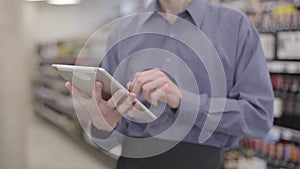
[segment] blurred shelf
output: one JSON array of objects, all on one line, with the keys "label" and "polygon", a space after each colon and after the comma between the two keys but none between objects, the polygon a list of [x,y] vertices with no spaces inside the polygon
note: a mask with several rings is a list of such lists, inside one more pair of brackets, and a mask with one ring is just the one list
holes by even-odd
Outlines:
[{"label": "blurred shelf", "polygon": [[59,77],[55,77],[47,75],[39,75],[35,76],[34,80],[41,83],[45,84],[54,83],[63,83],[64,81],[63,79]]},{"label": "blurred shelf", "polygon": [[34,78],[34,82],[41,85],[45,86],[54,90],[56,90],[60,91],[60,92],[65,94],[69,94],[68,90],[65,87],[65,80],[61,79],[63,78],[57,77],[46,75],[36,75]]},{"label": "blurred shelf", "polygon": [[50,65],[54,63],[57,64],[67,64],[74,65],[76,62],[76,57],[62,57],[54,56],[50,58],[54,58],[52,59],[48,59],[44,58],[40,60],[40,65]]},{"label": "blurred shelf", "polygon": [[35,108],[35,112],[42,117],[46,119],[55,125],[59,127],[65,131],[65,132],[69,132],[71,133],[77,131],[76,125],[75,125],[74,121],[69,118],[68,117],[58,113],[56,111],[49,108],[42,104],[38,104]]},{"label": "blurred shelf", "polygon": [[270,63],[275,62],[279,62],[286,63],[284,62],[298,63],[300,62],[300,59],[272,59],[274,60],[269,60],[266,62]]},{"label": "blurred shelf", "polygon": [[270,74],[274,74],[283,75],[300,75],[300,73],[298,72],[292,72],[294,73],[286,72],[276,72],[270,71]]},{"label": "blurred shelf", "polygon": [[76,65],[93,65],[93,64],[98,62],[100,58],[96,58],[80,55],[81,56],[71,57],[54,57],[54,59],[41,59],[39,63],[41,67],[42,66],[56,64]]},{"label": "blurred shelf", "polygon": [[270,73],[275,74],[300,74],[300,60],[277,60],[275,61],[269,61],[268,64],[267,62]]},{"label": "blurred shelf", "polygon": [[65,114],[74,119],[77,119],[77,116],[75,111],[72,105],[72,108],[71,105],[67,107],[57,103],[58,102],[53,99],[46,98],[37,92],[35,92],[35,96],[38,101],[41,102],[49,107],[54,110],[58,111],[60,113]]},{"label": "blurred shelf", "polygon": [[279,126],[286,128],[288,128],[294,130],[299,130],[300,132],[300,124],[299,126],[300,116],[298,115],[294,115],[284,114],[279,118],[275,118],[274,121],[274,125]]},{"label": "blurred shelf", "polygon": [[286,26],[282,26],[282,28],[275,29],[271,30],[258,29],[258,32],[261,34],[274,34],[284,32],[299,32],[300,30],[298,25],[297,27],[299,28],[288,29],[290,28],[283,28]]},{"label": "blurred shelf", "polygon": [[274,129],[280,134],[280,138],[283,140],[293,142],[300,144],[300,131],[298,130],[296,130],[288,128],[275,125],[273,128]]}]

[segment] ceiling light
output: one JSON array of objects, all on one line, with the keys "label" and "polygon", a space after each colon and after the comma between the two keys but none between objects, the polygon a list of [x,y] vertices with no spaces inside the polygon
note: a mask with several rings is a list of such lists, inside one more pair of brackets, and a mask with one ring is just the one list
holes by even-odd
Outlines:
[{"label": "ceiling light", "polygon": [[47,0],[48,3],[54,5],[75,5],[80,3],[80,0]]},{"label": "ceiling light", "polygon": [[36,2],[47,1],[45,0],[26,0],[25,1],[32,2]]}]

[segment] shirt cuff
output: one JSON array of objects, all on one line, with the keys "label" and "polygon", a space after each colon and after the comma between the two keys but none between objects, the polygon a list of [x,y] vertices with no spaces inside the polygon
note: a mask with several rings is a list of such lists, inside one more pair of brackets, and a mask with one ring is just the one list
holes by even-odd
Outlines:
[{"label": "shirt cuff", "polygon": [[96,128],[93,124],[92,122],[91,125],[91,129],[90,127],[91,136],[94,138],[101,139],[105,139],[109,138],[112,134],[114,130],[110,131],[110,132],[108,131],[100,130]]},{"label": "shirt cuff", "polygon": [[105,131],[97,129],[91,122],[89,125],[89,130],[92,142],[93,142],[98,146],[106,150],[107,151],[109,151],[115,147],[121,144],[123,139],[123,136],[118,131],[114,130],[110,132]]},{"label": "shirt cuff", "polygon": [[208,101],[208,95],[206,94],[197,94],[184,90],[181,91],[182,95],[181,102],[179,107],[177,108],[176,113],[180,119],[185,121],[187,122],[191,122],[198,126],[203,126],[204,123],[208,113],[209,104]]}]

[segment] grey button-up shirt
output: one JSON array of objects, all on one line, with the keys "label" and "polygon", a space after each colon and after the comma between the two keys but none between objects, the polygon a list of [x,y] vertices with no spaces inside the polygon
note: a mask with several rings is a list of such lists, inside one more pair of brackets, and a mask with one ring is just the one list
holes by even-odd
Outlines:
[{"label": "grey button-up shirt", "polygon": [[[225,71],[227,87],[225,107],[221,120],[211,137],[203,144],[217,147],[225,149],[231,149],[238,141],[241,136],[255,137],[262,138],[267,134],[273,123],[273,92],[264,55],[257,30],[243,14],[234,10],[206,3],[201,0],[194,0],[190,6],[182,13],[177,15],[193,24],[203,32],[212,43],[219,56]],[[116,39],[116,33],[128,29],[125,24],[115,27],[108,42],[109,50],[102,64],[112,75],[120,63],[128,56],[135,52],[143,49],[152,48],[164,49],[173,53],[180,57],[189,67],[193,73],[199,87],[200,95],[190,96],[202,98],[199,104],[199,111],[182,110],[187,115],[186,124],[194,120],[195,123],[190,131],[182,141],[186,142],[199,144],[199,136],[205,122],[211,101],[211,87],[207,73],[203,64],[195,54],[179,42],[168,37],[151,34],[137,35],[120,42],[114,46],[110,46]],[[117,127],[117,130],[128,136],[137,137],[149,137],[160,133],[169,128],[173,123],[177,117],[177,111],[167,107],[158,119],[153,122],[146,124],[137,123],[124,118],[120,122]],[[154,1],[146,8],[145,12],[160,12],[158,1]],[[127,78],[119,80],[125,84],[132,79]],[[146,23],[151,22],[152,16],[142,21]],[[189,119],[189,114],[196,115],[197,119]],[[150,105],[142,98],[140,98],[146,106]],[[181,102],[181,104],[192,104],[187,102]],[[108,142],[112,145],[112,140]]]}]

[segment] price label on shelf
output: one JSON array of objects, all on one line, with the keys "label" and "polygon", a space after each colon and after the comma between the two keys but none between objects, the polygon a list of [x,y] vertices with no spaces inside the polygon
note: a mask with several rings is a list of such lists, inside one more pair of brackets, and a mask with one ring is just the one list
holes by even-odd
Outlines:
[{"label": "price label on shelf", "polygon": [[283,130],[282,133],[282,138],[285,140],[291,140],[293,135],[293,133],[289,130]]},{"label": "price label on shelf", "polygon": [[264,51],[265,57],[268,59],[266,60],[270,60],[274,59],[275,55],[275,37],[273,35],[269,34],[261,34],[260,37],[261,43]]},{"label": "price label on shelf", "polygon": [[279,33],[278,34],[278,38],[279,42],[278,47],[278,58],[281,59],[291,59],[300,60],[300,46],[299,48],[300,40],[300,32],[281,32]]},{"label": "price label on shelf", "polygon": [[274,100],[274,117],[276,118],[280,118],[282,115],[282,99],[281,98],[277,98],[277,96]]}]

